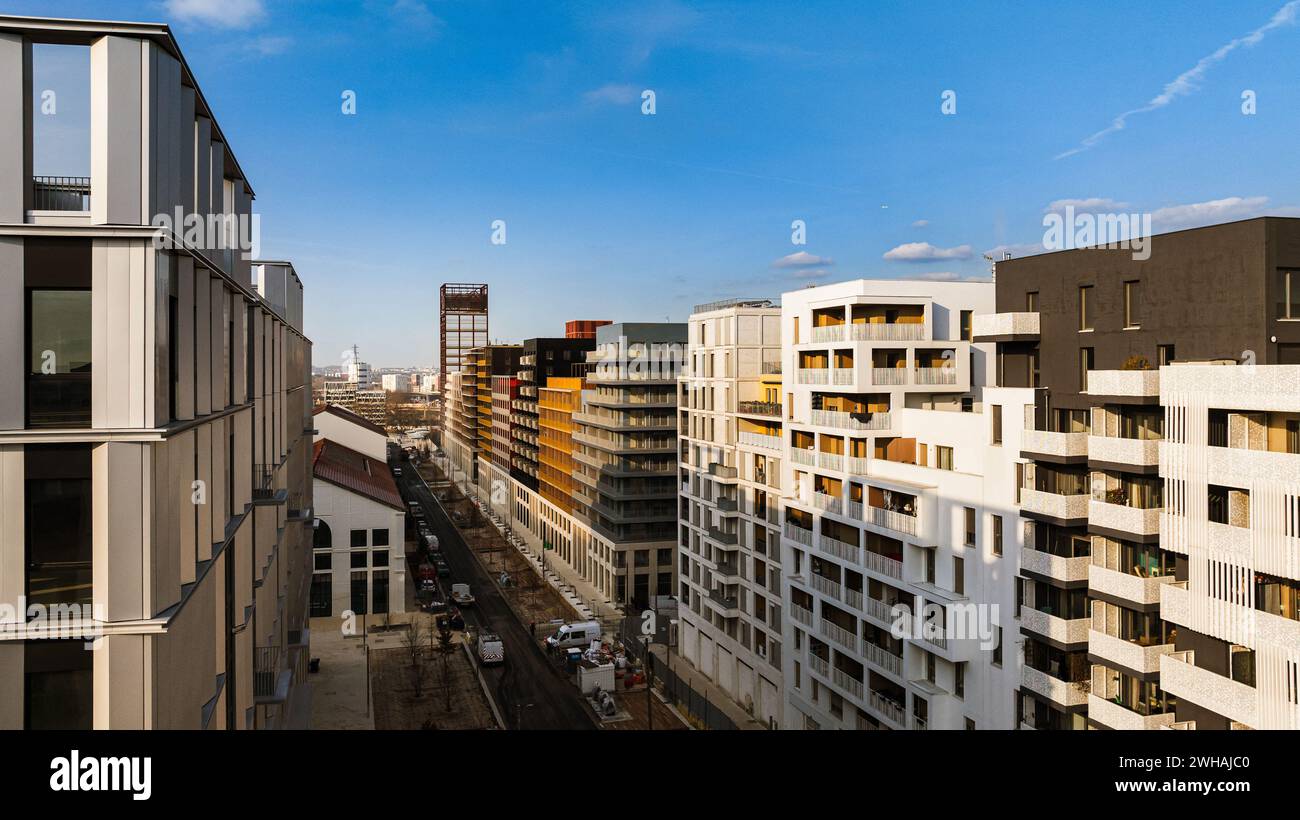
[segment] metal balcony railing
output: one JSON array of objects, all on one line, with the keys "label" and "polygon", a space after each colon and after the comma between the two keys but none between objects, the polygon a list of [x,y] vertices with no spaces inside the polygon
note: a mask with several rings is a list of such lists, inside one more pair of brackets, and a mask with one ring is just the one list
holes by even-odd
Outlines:
[{"label": "metal balcony railing", "polygon": [[254,648],[254,667],[253,680],[255,697],[272,697],[275,693],[279,669],[280,647],[274,646]]},{"label": "metal balcony railing", "polygon": [[90,210],[91,181],[89,177],[47,176],[33,176],[33,210],[78,212]]}]

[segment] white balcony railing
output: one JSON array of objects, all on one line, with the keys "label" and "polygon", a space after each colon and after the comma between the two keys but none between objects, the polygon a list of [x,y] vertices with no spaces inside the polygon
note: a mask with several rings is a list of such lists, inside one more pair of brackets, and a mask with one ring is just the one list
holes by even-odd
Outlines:
[{"label": "white balcony railing", "polygon": [[917,520],[916,516],[867,505],[867,521],[878,526],[911,535],[915,535],[917,531]]},{"label": "white balcony railing", "polygon": [[863,557],[863,564],[867,569],[897,580],[901,580],[903,573],[903,563],[876,552],[866,551]]},{"label": "white balcony railing", "polygon": [[842,429],[864,431],[889,429],[890,424],[890,415],[886,412],[875,412],[867,414],[860,414],[837,411],[813,410],[810,416],[810,422],[815,425]]},{"label": "white balcony railing", "polygon": [[829,370],[825,369],[812,369],[802,368],[797,371],[797,383],[807,385],[822,385],[829,384]]},{"label": "white balcony railing", "polygon": [[738,435],[738,443],[744,445],[751,446],[778,451],[782,449],[782,437],[759,433],[742,431]]},{"label": "white balcony railing", "polygon": [[885,386],[902,385],[907,384],[906,377],[907,371],[903,368],[885,367],[872,367],[872,384],[877,385]]},{"label": "white balcony railing", "polygon": [[824,469],[842,473],[844,466],[844,456],[841,454],[821,452],[818,457],[819,466]]},{"label": "white balcony railing", "polygon": [[917,367],[914,371],[915,385],[955,385],[957,381],[957,372],[955,367]]},{"label": "white balcony railing", "polygon": [[1033,336],[1040,335],[1040,318],[1038,312],[1007,312],[1005,313],[981,314],[973,316],[972,333],[974,337]]},{"label": "white balcony railing", "polygon": [[850,339],[857,341],[916,341],[923,340],[925,335],[925,325],[918,323],[859,323],[850,325]]}]

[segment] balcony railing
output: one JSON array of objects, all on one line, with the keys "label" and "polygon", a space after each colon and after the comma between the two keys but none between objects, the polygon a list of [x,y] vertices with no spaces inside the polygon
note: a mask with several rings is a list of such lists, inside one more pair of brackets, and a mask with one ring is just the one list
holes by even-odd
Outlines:
[{"label": "balcony railing", "polygon": [[956,371],[955,367],[917,367],[914,371],[916,385],[955,385],[957,381]]},{"label": "balcony railing", "polygon": [[738,443],[767,449],[778,450],[782,449],[782,440],[780,436],[769,435],[759,433],[742,431],[738,435]]},{"label": "balcony railing", "polygon": [[33,210],[83,212],[90,210],[91,181],[89,177],[43,176],[33,176]]},{"label": "balcony railing", "polygon": [[782,406],[781,403],[753,401],[740,401],[738,404],[738,412],[746,414],[780,417]]},{"label": "balcony railing", "polygon": [[890,425],[890,416],[888,412],[857,413],[851,413],[839,411],[813,410],[810,417],[810,422],[814,425],[844,429],[867,431],[888,429]]},{"label": "balcony railing", "polygon": [[832,370],[832,383],[836,385],[849,385],[853,383],[854,379],[854,368],[836,368]]},{"label": "balcony railing", "polygon": [[869,662],[895,675],[902,675],[903,657],[894,654],[874,644],[867,642],[864,645],[864,654]]},{"label": "balcony railing", "polygon": [[887,696],[873,690],[869,694],[868,704],[874,709],[896,724],[901,725],[905,723],[905,711],[903,706]]},{"label": "balcony railing", "polygon": [[837,668],[833,670],[833,675],[832,679],[835,685],[847,691],[854,697],[860,700],[863,697],[864,685],[862,681],[852,677],[847,673]]},{"label": "balcony railing", "polygon": [[923,339],[925,326],[920,323],[857,323],[850,325],[850,339],[857,341],[917,341]]},{"label": "balcony railing", "polygon": [[797,526],[791,522],[787,521],[785,525],[784,532],[785,536],[790,539],[807,546],[812,546],[813,531]]},{"label": "balcony railing", "polygon": [[821,468],[838,472],[843,471],[844,459],[842,454],[831,453],[827,452],[820,452],[818,455],[818,461]]},{"label": "balcony railing", "polygon": [[876,385],[902,385],[906,384],[906,370],[903,368],[889,367],[872,367],[872,383]]},{"label": "balcony railing", "polygon": [[903,574],[903,562],[869,550],[864,553],[863,564],[867,569],[900,581]]},{"label": "balcony railing", "polygon": [[917,520],[916,516],[873,506],[868,506],[868,522],[878,526],[911,535],[915,535],[917,530]]},{"label": "balcony railing", "polygon": [[796,621],[807,626],[811,627],[813,620],[813,615],[812,611],[796,604],[791,604],[790,609],[793,618]]},{"label": "balcony railing", "polygon": [[858,649],[858,642],[855,634],[822,617],[819,624],[819,631],[821,635],[828,638],[839,645],[856,653]]},{"label": "balcony railing", "polygon": [[837,324],[812,328],[811,339],[813,343],[844,341],[845,337],[846,324]]},{"label": "balcony railing", "polygon": [[275,693],[279,670],[280,647],[274,646],[267,647],[254,647],[253,689],[255,697],[263,698],[272,697]]},{"label": "balcony railing", "polygon": [[818,547],[823,552],[845,561],[856,562],[858,549],[856,545],[841,541],[825,534],[818,537]]},{"label": "balcony railing", "polygon": [[825,369],[816,369],[800,368],[797,373],[797,383],[801,384],[822,385],[829,384],[829,370]]}]

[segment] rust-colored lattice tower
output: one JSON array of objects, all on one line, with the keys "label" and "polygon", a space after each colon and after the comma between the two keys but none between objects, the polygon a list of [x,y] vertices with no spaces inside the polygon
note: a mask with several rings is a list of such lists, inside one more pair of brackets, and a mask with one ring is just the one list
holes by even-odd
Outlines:
[{"label": "rust-colored lattice tower", "polygon": [[445,380],[446,374],[463,371],[468,352],[473,348],[487,345],[489,324],[488,309],[488,284],[444,283],[440,289],[440,368]]}]

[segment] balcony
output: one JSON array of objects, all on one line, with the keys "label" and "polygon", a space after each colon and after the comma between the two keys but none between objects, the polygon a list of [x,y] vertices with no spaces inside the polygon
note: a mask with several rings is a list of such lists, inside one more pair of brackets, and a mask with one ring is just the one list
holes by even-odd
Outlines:
[{"label": "balcony", "polygon": [[838,411],[812,410],[809,422],[814,425],[839,429],[859,431],[887,430],[890,426],[890,414],[886,412],[860,413],[851,413]]},{"label": "balcony", "polygon": [[858,559],[858,546],[841,541],[826,535],[820,535],[817,541],[819,550],[824,553],[847,562],[856,563]]},{"label": "balcony", "polygon": [[283,703],[287,698],[293,671],[287,668],[280,669],[281,647],[275,646],[254,648],[253,685],[255,702],[259,704],[272,704]]},{"label": "balcony", "polygon": [[737,407],[737,412],[741,414],[765,416],[768,417],[780,417],[782,410],[782,404],[773,402],[749,401],[739,401]]},{"label": "balcony", "polygon": [[810,652],[808,656],[808,665],[815,673],[825,679],[830,679],[830,668],[828,660]]},{"label": "balcony", "polygon": [[818,592],[834,600],[839,600],[841,587],[840,584],[826,577],[819,575],[814,572],[810,576],[810,585]]},{"label": "balcony", "polygon": [[901,580],[903,576],[903,565],[902,561],[868,550],[863,553],[863,566],[870,571],[897,580]]},{"label": "balcony", "polygon": [[1022,628],[1048,638],[1065,645],[1084,644],[1088,643],[1091,620],[1086,617],[1074,619],[1064,619],[1043,611],[1026,606],[1021,607],[1021,620]]},{"label": "balcony", "polygon": [[1087,394],[1091,396],[1113,397],[1137,399],[1158,397],[1160,393],[1160,370],[1092,370],[1088,372]]},{"label": "balcony", "polygon": [[853,677],[839,668],[834,668],[832,675],[832,682],[839,688],[847,692],[854,698],[858,700],[862,699],[864,691],[864,685],[862,681]]},{"label": "balcony", "polygon": [[828,619],[822,618],[819,622],[819,633],[841,647],[856,654],[858,650],[858,640],[855,634],[837,625]]},{"label": "balcony", "polygon": [[785,537],[803,545],[811,547],[813,539],[813,534],[811,530],[800,527],[790,521],[786,521],[784,528],[784,533]]},{"label": "balcony", "polygon": [[903,658],[869,642],[863,642],[864,656],[868,662],[895,676],[901,677],[903,668]]},{"label": "balcony", "polygon": [[1086,494],[1064,495],[1026,488],[1021,493],[1021,512],[1034,513],[1061,521],[1081,521],[1087,518],[1089,509],[1090,496]]},{"label": "balcony", "polygon": [[91,182],[90,177],[34,176],[32,180],[33,200],[32,209],[36,211],[90,212]]},{"label": "balcony", "polygon": [[1143,576],[1115,570],[1094,563],[1089,565],[1088,572],[1089,591],[1098,593],[1142,605],[1151,605],[1161,602],[1161,587],[1173,582],[1173,575],[1153,577]]},{"label": "balcony", "polygon": [[1258,724],[1257,689],[1195,665],[1195,652],[1190,650],[1165,654],[1160,659],[1160,685],[1164,691],[1180,700],[1189,701],[1234,721],[1256,728],[1274,728]]},{"label": "balcony", "polygon": [[1115,637],[1091,628],[1088,633],[1089,654],[1107,662],[1108,665],[1121,667],[1144,674],[1159,672],[1160,657],[1174,651],[1173,643],[1144,645],[1140,643]]},{"label": "balcony", "polygon": [[907,384],[907,373],[906,369],[899,367],[873,367],[871,370],[871,381],[873,385],[884,386],[895,386]]},{"label": "balcony", "polygon": [[818,453],[818,466],[824,469],[836,472],[842,472],[844,468],[844,456],[840,454],[825,452]]},{"label": "balcony", "polygon": [[920,323],[857,323],[850,325],[849,339],[855,341],[919,341],[925,339],[925,325]]},{"label": "balcony", "polygon": [[728,595],[720,589],[714,589],[709,592],[708,599],[720,608],[724,617],[737,617],[740,613],[738,596],[734,595]]},{"label": "balcony", "polygon": [[865,509],[867,513],[866,521],[874,525],[897,532],[912,535],[917,533],[918,525],[917,516],[901,512],[868,505]]},{"label": "balcony", "polygon": [[1089,719],[1101,725],[1114,730],[1151,730],[1169,727],[1175,722],[1175,715],[1173,711],[1157,714],[1143,715],[1113,701],[1104,699],[1090,693],[1087,700]]},{"label": "balcony", "polygon": [[795,464],[806,466],[815,466],[816,462],[816,454],[814,450],[801,448],[792,448],[790,452],[790,461]]},{"label": "balcony", "polygon": [[834,324],[811,328],[811,341],[814,343],[835,342],[844,341],[846,337],[847,324]]},{"label": "balcony", "polygon": [[868,706],[893,723],[900,727],[906,725],[906,714],[903,706],[891,698],[874,690],[868,690]]},{"label": "balcony", "polygon": [[1159,439],[1140,439],[1089,435],[1087,443],[1087,457],[1090,462],[1141,467],[1153,467],[1159,464]]},{"label": "balcony", "polygon": [[914,369],[914,384],[919,385],[957,385],[957,371],[955,367],[948,367],[918,367]]},{"label": "balcony", "polygon": [[776,451],[782,450],[782,439],[780,436],[770,435],[752,432],[745,432],[743,431],[738,434],[738,444]]},{"label": "balcony", "polygon": [[1150,508],[1144,509],[1090,498],[1088,509],[1089,526],[1114,531],[1141,536],[1159,536],[1162,508]]},{"label": "balcony", "polygon": [[792,603],[789,608],[793,619],[797,622],[811,628],[814,618],[813,611]]},{"label": "balcony", "polygon": [[842,498],[824,493],[814,491],[812,504],[817,508],[829,513],[838,515],[843,513],[843,502]]},{"label": "balcony", "polygon": [[1040,336],[1040,318],[1038,312],[1008,312],[975,315],[972,320],[972,336],[974,341],[985,342],[1034,341]]},{"label": "balcony", "polygon": [[736,546],[738,543],[738,534],[733,532],[727,532],[720,530],[710,525],[705,532],[705,536],[719,544],[730,546]]},{"label": "balcony", "polygon": [[742,580],[740,570],[739,563],[735,561],[724,561],[716,564],[716,568],[713,572],[714,579],[719,583],[728,584],[735,584]]},{"label": "balcony", "polygon": [[1024,687],[1061,706],[1068,708],[1086,705],[1090,687],[1089,682],[1067,682],[1025,665],[1022,669],[1022,683]]},{"label": "balcony", "polygon": [[1087,460],[1089,453],[1089,437],[1087,432],[1066,433],[1027,429],[1022,432],[1021,451],[1023,457],[1034,458],[1041,456],[1051,459],[1082,461]]},{"label": "balcony", "polygon": [[1020,563],[1023,571],[1065,582],[1074,582],[1087,580],[1089,574],[1090,560],[1088,556],[1067,558],[1036,550],[1026,548],[1020,552]]},{"label": "balcony", "polygon": [[835,368],[831,370],[831,383],[835,385],[847,386],[853,384],[855,380],[855,370],[852,368]]},{"label": "balcony", "polygon": [[796,380],[798,384],[805,385],[826,385],[830,383],[830,371],[824,368],[818,369],[800,368],[797,372]]}]

